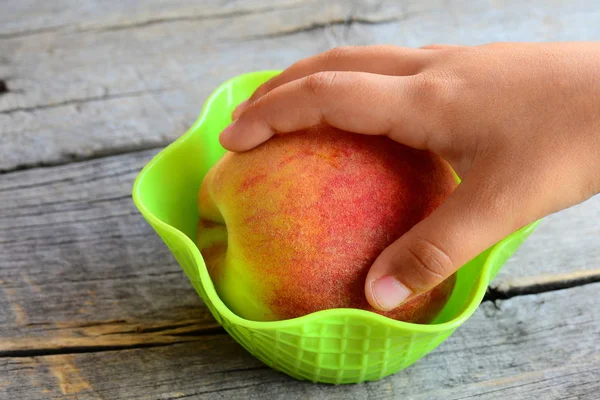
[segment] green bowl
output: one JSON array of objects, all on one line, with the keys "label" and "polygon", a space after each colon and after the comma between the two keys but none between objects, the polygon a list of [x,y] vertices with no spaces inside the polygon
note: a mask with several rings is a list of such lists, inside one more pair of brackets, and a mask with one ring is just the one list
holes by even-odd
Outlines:
[{"label": "green bowl", "polygon": [[271,322],[257,322],[241,318],[230,311],[217,295],[200,252],[195,244],[197,217],[197,194],[204,176],[225,152],[218,142],[218,135],[231,121],[230,115],[235,106],[249,97],[258,86],[280,71],[262,71],[242,75],[225,82],[210,96],[197,120],[189,131],[154,157],[138,176],[133,188],[133,199],[140,212],[163,240],[178,261],[188,278],[215,318],[236,341],[264,363],[297,379],[338,384],[377,380],[406,368],[435,348],[471,316],[482,300],[488,285],[506,261],[536,227],[537,222],[517,231],[482,253],[459,270],[455,287],[449,301],[431,324],[416,324],[397,321],[367,311],[355,309],[334,309],[321,311],[295,319]]}]

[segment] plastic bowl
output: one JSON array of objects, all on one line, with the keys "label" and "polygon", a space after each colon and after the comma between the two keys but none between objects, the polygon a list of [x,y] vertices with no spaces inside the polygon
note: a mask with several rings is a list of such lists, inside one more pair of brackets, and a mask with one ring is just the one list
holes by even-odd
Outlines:
[{"label": "plastic bowl", "polygon": [[510,235],[469,262],[458,272],[456,286],[448,302],[431,324],[415,324],[396,321],[367,311],[355,309],[331,309],[289,320],[270,322],[257,322],[241,318],[230,311],[217,295],[200,252],[195,244],[197,216],[197,192],[207,171],[225,152],[218,142],[218,134],[231,122],[230,115],[235,106],[250,96],[259,85],[279,71],[263,71],[241,75],[222,84],[208,99],[199,118],[185,134],[154,157],[140,173],[133,187],[133,199],[141,213],[170,249],[192,284],[215,318],[236,341],[264,363],[297,379],[338,384],[377,380],[406,368],[439,345],[472,315],[482,300],[488,285],[505,262],[535,228],[536,222]]}]

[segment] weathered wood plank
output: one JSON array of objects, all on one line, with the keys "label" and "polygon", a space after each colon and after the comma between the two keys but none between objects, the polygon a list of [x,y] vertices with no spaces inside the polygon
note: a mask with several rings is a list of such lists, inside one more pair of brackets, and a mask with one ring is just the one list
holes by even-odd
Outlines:
[{"label": "weathered wood plank", "polygon": [[536,231],[511,258],[500,272],[492,285],[506,292],[510,288],[525,287],[538,284],[550,285],[554,282],[596,280],[600,279],[600,216],[600,194],[586,202],[549,216],[544,219]]},{"label": "weathered wood plank", "polygon": [[[28,349],[51,352],[67,347],[107,347],[163,344],[190,340],[179,334],[178,327],[194,337],[215,329],[216,325],[164,245],[135,209],[130,197],[131,185],[138,171],[157,152],[153,150],[52,167],[13,172],[0,176],[0,336],[4,341],[3,351],[20,351]],[[552,279],[559,281],[586,274],[588,282],[599,277],[590,266],[596,266],[600,227],[595,224],[600,206],[599,198],[594,199],[595,208],[580,216],[570,228],[573,218],[567,211],[552,218],[558,229],[534,234],[518,256],[528,261],[512,260],[495,283],[502,293],[518,293]],[[569,251],[573,252],[573,261],[556,256]],[[156,333],[151,335],[138,334],[149,331]]]},{"label": "weathered wood plank", "polygon": [[[136,173],[156,151],[146,151],[58,167],[16,172],[0,175],[0,398],[92,398],[293,398],[484,398],[596,398],[600,388],[600,320],[594,298],[600,284],[482,304],[475,317],[435,352],[409,370],[380,382],[350,387],[332,387],[295,382],[268,369],[245,353],[219,329],[165,248],[135,210],[128,195]],[[600,12],[589,2],[556,2],[547,0],[494,2],[483,0],[453,4],[441,1],[335,1],[324,4],[315,0],[186,1],[122,0],[118,2],[25,0],[0,2],[0,172],[161,146],[175,138],[193,122],[206,95],[221,81],[249,69],[282,68],[297,59],[341,44],[391,43],[415,46],[436,42],[478,43],[501,40],[600,40]],[[508,296],[598,280],[600,228],[592,223],[600,214],[599,197],[549,218],[502,271],[495,283],[498,292]]]},{"label": "weathered wood plank", "polygon": [[[30,323],[21,328],[23,336],[16,336],[0,337],[0,357],[18,357],[26,355],[38,355],[61,354],[102,351],[120,349],[154,347],[179,343],[184,343],[202,341],[207,334],[221,334],[225,332],[214,320],[207,318],[197,318],[197,319],[162,322],[158,321],[150,323],[141,321],[131,322],[125,319],[108,321],[82,322],[58,322]],[[0,334],[7,334],[1,330]]]},{"label": "weathered wood plank", "polygon": [[[188,282],[164,245],[136,211],[130,196],[132,182],[138,171],[156,152],[147,151],[119,157],[106,158],[54,168],[42,168],[3,175],[0,179],[0,341],[4,350],[125,345],[161,343],[190,339],[177,334],[216,327],[212,318]],[[149,330],[159,334],[153,335],[130,335],[131,330],[141,333]]]},{"label": "weathered wood plank", "polygon": [[[130,22],[137,17],[124,10],[116,16],[106,15],[108,23],[89,21],[92,27],[72,34],[52,32],[36,36],[0,41],[0,53],[5,54],[6,83],[9,91],[0,97],[0,136],[4,143],[0,157],[0,171],[20,166],[55,163],[128,149],[141,149],[163,144],[181,134],[195,119],[207,94],[223,81],[231,76],[248,70],[273,67],[274,61],[283,58],[280,68],[297,58],[328,47],[327,40],[309,41],[298,47],[283,43],[273,43],[264,55],[263,43],[255,41],[247,45],[231,43],[245,38],[251,34],[272,34],[283,25],[287,28],[301,30],[314,25],[325,25],[331,21],[343,21],[351,10],[357,7],[367,13],[362,18],[373,22],[390,17],[391,7],[377,7],[370,1],[358,6],[358,2],[330,3],[322,12],[314,13],[314,1],[298,2],[267,6],[256,3],[233,6],[232,10],[215,14],[219,8],[213,6],[206,16],[197,5],[174,11],[156,3],[139,22]],[[198,21],[183,16],[200,12]],[[163,16],[173,12],[174,21]],[[80,18],[78,24],[85,24],[85,18]]]},{"label": "weathered wood plank", "polygon": [[296,381],[267,368],[244,351],[226,335],[207,336],[204,341],[156,348],[94,353],[37,357],[7,358],[0,365],[0,386],[8,398],[31,399],[241,399],[385,399],[515,399],[596,399],[600,389],[600,313],[596,300],[600,283],[532,296],[521,296],[494,304],[486,302],[468,322],[436,350],[406,370],[377,382],[358,385],[337,386],[319,385]]},{"label": "weathered wood plank", "polygon": [[9,92],[0,95],[0,170],[11,170],[18,167],[57,163],[132,149],[144,149],[165,144],[181,134],[195,119],[204,100],[217,84],[239,73],[260,69],[283,68],[296,60],[337,45],[350,44],[387,43],[417,46],[435,42],[451,42],[469,44],[503,40],[600,40],[600,12],[588,2],[552,2],[547,0],[495,2],[480,0],[453,5],[440,0],[418,1],[336,1],[323,3],[316,0],[262,1],[214,1],[203,3],[147,1],[143,7],[131,0],[108,4],[91,1],[66,0],[50,3],[39,1],[1,2],[0,9],[5,38],[0,40],[0,79],[5,81]]},{"label": "weathered wood plank", "polygon": [[136,26],[154,24],[184,20],[200,20],[234,16],[238,17],[243,15],[317,3],[309,0],[232,0],[204,0],[200,3],[181,0],[172,0],[165,4],[160,0],[146,0],[142,3],[137,0],[130,0],[99,3],[89,0],[56,0],[50,7],[46,2],[34,0],[15,3],[6,2],[0,5],[0,38],[14,38],[54,32],[74,32],[92,29],[121,29]]}]

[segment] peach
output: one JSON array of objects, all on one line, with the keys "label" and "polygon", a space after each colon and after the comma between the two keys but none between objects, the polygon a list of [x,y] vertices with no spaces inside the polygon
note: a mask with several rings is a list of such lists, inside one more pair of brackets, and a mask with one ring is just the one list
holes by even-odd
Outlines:
[{"label": "peach", "polygon": [[[456,188],[456,181],[449,164],[430,152],[409,148],[384,137],[358,135],[327,127],[319,127],[305,131],[276,136],[253,150],[242,153],[226,153],[206,175],[199,192],[199,217],[197,242],[218,295],[232,311],[243,318],[260,321],[288,319],[331,308],[355,308],[378,312],[369,305],[364,294],[364,283],[369,268],[381,251],[433,211]],[[428,323],[444,305],[454,286],[454,275],[432,290],[415,297],[397,309],[382,314],[394,319],[418,323]]]}]

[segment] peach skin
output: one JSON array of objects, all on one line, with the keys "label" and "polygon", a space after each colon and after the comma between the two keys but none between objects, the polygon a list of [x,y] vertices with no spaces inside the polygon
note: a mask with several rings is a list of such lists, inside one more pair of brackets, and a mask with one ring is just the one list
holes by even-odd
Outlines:
[{"label": "peach skin", "polygon": [[233,312],[246,319],[264,321],[290,319],[329,308],[357,308],[379,313],[397,320],[419,323],[429,322],[444,305],[454,286],[454,275],[431,290],[415,297],[398,308],[387,312],[378,311],[370,306],[364,294],[365,278],[372,263],[385,248],[438,207],[457,185],[455,175],[447,163],[431,152],[409,148],[385,137],[372,137],[349,133],[327,126],[320,126],[309,130],[277,136],[251,151],[240,153],[228,152],[208,173],[201,186],[198,199],[199,215],[197,243],[219,296]]}]

